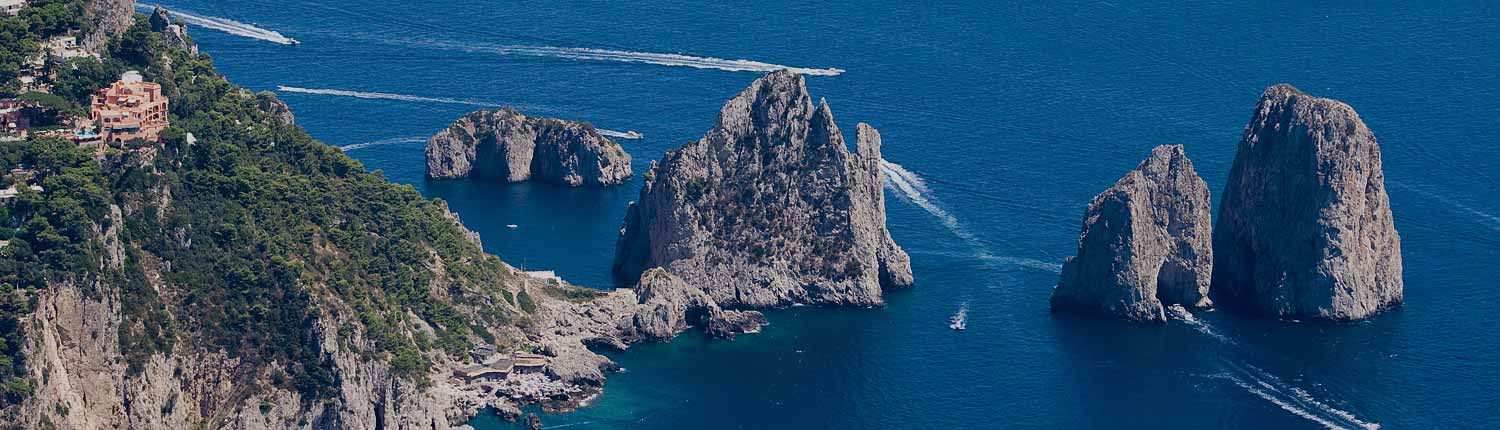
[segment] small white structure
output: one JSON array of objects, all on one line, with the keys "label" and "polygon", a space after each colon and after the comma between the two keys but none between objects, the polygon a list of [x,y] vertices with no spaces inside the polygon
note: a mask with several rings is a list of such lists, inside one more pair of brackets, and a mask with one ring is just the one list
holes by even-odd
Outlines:
[{"label": "small white structure", "polygon": [[[6,189],[0,190],[0,200],[7,200],[15,198],[19,195],[20,191],[14,184]],[[40,185],[29,185],[28,188],[39,193],[45,190]]]},{"label": "small white structure", "polygon": [[29,0],[0,0],[0,15],[7,16],[17,16],[20,12],[29,2]]}]

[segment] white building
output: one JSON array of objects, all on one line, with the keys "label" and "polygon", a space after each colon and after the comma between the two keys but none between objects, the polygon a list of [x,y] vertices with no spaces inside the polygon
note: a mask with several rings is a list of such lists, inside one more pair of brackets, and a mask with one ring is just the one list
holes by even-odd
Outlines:
[{"label": "white building", "polygon": [[29,0],[0,0],[0,15],[7,16],[15,16],[19,14],[22,8],[23,8],[28,4]]}]

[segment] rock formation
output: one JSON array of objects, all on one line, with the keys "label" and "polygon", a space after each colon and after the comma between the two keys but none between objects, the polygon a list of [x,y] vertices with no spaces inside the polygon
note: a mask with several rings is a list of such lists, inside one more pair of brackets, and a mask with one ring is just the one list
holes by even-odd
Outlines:
[{"label": "rock formation", "polygon": [[1088,207],[1080,236],[1077,255],[1064,263],[1060,282],[1051,295],[1052,310],[1097,314],[1143,322],[1165,322],[1164,306],[1179,304],[1191,309],[1211,306],[1208,294],[1213,258],[1210,235],[1210,200],[1207,186],[1198,175],[1180,145],[1156,147],[1147,159],[1113,186],[1096,197]]},{"label": "rock formation", "polygon": [[649,171],[639,199],[628,208],[616,249],[614,272],[618,279],[633,283],[646,269],[661,267],[699,289],[721,306],[765,307],[807,303],[837,305],[875,306],[883,304],[882,287],[910,287],[912,279],[908,256],[893,242],[885,226],[879,133],[867,125],[859,124],[855,153],[850,152],[826,102],[814,104],[800,75],[778,70],[758,80],[723,106],[716,125],[701,139],[669,152]]},{"label": "rock formation", "polygon": [[263,91],[255,94],[258,108],[266,112],[278,123],[284,125],[291,125],[295,123],[295,115],[285,102],[279,99],[273,92],[267,91]]},{"label": "rock formation", "polygon": [[104,49],[110,40],[118,35],[123,33],[134,24],[135,0],[92,0],[82,2],[82,33],[78,43],[89,52],[99,52]]},{"label": "rock formation", "polygon": [[1384,183],[1380,150],[1375,137],[1351,107],[1339,101],[1309,96],[1285,84],[1267,88],[1242,137],[1222,199],[1214,237],[1214,251],[1217,261],[1212,280],[1216,302],[1273,317],[1348,320],[1364,318],[1403,301],[1401,249]]},{"label": "rock formation", "polygon": [[700,324],[709,335],[730,340],[739,334],[757,332],[766,322],[764,315],[755,311],[724,310],[705,294],[662,269],[656,268],[644,272],[635,289],[640,307],[632,314],[632,324],[639,338],[648,341],[663,341],[670,340],[693,324]]},{"label": "rock formation", "polygon": [[618,143],[602,135],[589,123],[546,118],[529,118],[512,108],[507,107],[499,110],[481,110],[466,115],[429,140],[426,148],[428,177],[440,179],[472,177],[505,179],[510,182],[521,182],[532,178],[575,186],[608,186],[621,184],[631,176],[631,158]]}]

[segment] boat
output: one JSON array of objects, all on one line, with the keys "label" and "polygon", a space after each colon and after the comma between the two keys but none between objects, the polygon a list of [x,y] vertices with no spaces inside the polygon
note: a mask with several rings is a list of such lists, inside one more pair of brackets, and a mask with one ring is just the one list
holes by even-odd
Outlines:
[{"label": "boat", "polygon": [[960,330],[958,331],[966,330],[967,320],[967,304],[964,304],[958,311],[958,312],[951,317],[949,327],[954,330]]},{"label": "boat", "polygon": [[517,229],[519,226],[515,224],[507,224],[506,227],[512,229]]}]

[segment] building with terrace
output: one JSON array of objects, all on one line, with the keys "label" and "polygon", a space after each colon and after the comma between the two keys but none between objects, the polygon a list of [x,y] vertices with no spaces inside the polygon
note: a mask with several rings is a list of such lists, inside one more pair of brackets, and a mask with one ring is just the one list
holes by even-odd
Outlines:
[{"label": "building with terrace", "polygon": [[153,142],[158,140],[160,132],[168,126],[168,101],[163,97],[160,84],[144,81],[138,72],[131,71],[124,74],[120,80],[105,88],[98,90],[92,98],[90,112],[91,122],[96,125],[99,134],[107,144],[118,146],[135,139],[140,139]]}]

